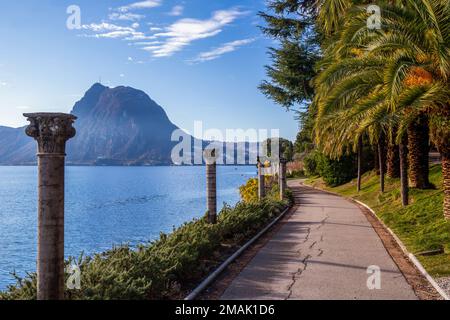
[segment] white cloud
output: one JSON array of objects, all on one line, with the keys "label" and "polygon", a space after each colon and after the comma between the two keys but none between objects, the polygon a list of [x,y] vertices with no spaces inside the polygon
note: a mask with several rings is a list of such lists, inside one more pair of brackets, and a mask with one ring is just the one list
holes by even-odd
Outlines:
[{"label": "white cloud", "polygon": [[235,41],[226,43],[219,47],[207,52],[200,53],[197,58],[196,58],[190,62],[202,62],[214,60],[227,53],[233,52],[234,51],[238,49],[238,48],[251,43],[255,41],[257,39],[252,38],[250,39],[237,40]]},{"label": "white cloud", "polygon": [[126,76],[124,74],[120,74],[120,78],[121,76],[122,78]]},{"label": "white cloud", "polygon": [[27,110],[32,108],[29,106],[17,106],[16,109],[23,110]]},{"label": "white cloud", "polygon": [[123,12],[127,12],[131,10],[140,9],[145,9],[157,7],[161,5],[162,1],[160,0],[145,0],[147,1],[142,1],[133,3],[129,5],[118,8],[118,11]]},{"label": "white cloud", "polygon": [[136,31],[131,27],[127,27],[119,26],[114,24],[102,22],[103,23],[94,23],[87,25],[82,25],[82,29],[88,30],[96,32],[115,31]]},{"label": "white cloud", "polygon": [[181,16],[183,14],[184,10],[184,6],[180,5],[177,5],[172,8],[172,9],[168,14],[171,16]]},{"label": "white cloud", "polygon": [[109,14],[109,19],[112,20],[132,21],[137,21],[142,19],[146,17],[143,15],[131,13],[116,12],[112,12],[114,13]]},{"label": "white cloud", "polygon": [[148,42],[142,41],[144,42],[137,42],[131,43],[131,45],[140,46],[145,46],[161,44],[163,42],[159,41],[146,41]]},{"label": "white cloud", "polygon": [[87,25],[83,25],[81,29],[93,32],[93,34],[83,35],[87,37],[102,38],[110,38],[114,39],[118,38],[130,41],[145,40],[154,39],[154,36],[147,36],[145,33],[137,31],[136,29],[140,25],[135,23],[132,26],[126,27],[104,22],[100,23],[94,23]]},{"label": "white cloud", "polygon": [[157,38],[167,38],[161,45],[151,49],[146,48],[155,57],[165,57],[170,56],[177,52],[194,41],[214,36],[222,32],[222,28],[236,20],[239,17],[247,13],[234,8],[233,9],[217,11],[213,13],[211,18],[206,20],[190,19],[188,18],[180,20],[165,28],[163,32],[153,35]]},{"label": "white cloud", "polygon": [[8,83],[4,81],[0,81],[0,87],[3,87],[8,85]]},{"label": "white cloud", "polygon": [[127,60],[131,62],[135,60],[131,57],[127,57],[129,58]]}]

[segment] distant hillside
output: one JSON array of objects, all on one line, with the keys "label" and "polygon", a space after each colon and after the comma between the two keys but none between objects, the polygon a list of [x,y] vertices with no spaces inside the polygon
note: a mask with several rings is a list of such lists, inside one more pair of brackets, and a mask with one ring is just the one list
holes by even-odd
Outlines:
[{"label": "distant hillside", "polygon": [[[171,152],[176,142],[171,141],[172,132],[179,128],[171,122],[163,109],[144,92],[130,87],[122,87],[110,88],[97,83],[87,91],[82,99],[75,104],[71,113],[78,117],[74,125],[77,130],[76,136],[67,143],[67,163],[76,165],[172,165]],[[36,142],[24,133],[25,127],[17,128],[0,127],[0,165],[27,165],[36,163]],[[234,146],[241,149],[250,145],[247,143],[239,143]],[[205,146],[207,141],[199,144]]]},{"label": "distant hillside", "polygon": [[[92,86],[85,94],[83,98],[75,104],[71,113],[78,117],[75,126],[77,130],[77,136],[67,143],[67,162],[74,164],[95,165],[154,165],[171,164],[170,154],[174,144],[171,140],[171,134],[177,127],[170,121],[162,107],[155,102],[146,94],[142,91],[127,87],[109,88],[97,83]],[[24,128],[16,128],[0,127],[0,164],[31,164],[36,162],[36,143],[24,134]]]}]

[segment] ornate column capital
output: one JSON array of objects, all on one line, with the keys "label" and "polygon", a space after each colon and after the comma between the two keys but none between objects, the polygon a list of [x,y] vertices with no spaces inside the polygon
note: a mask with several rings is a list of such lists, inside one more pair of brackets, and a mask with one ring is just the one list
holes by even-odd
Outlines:
[{"label": "ornate column capital", "polygon": [[26,129],[26,134],[36,140],[38,144],[38,155],[48,154],[65,155],[65,147],[66,141],[75,136],[76,132],[75,128],[72,125],[77,118],[76,116],[63,113],[27,113],[22,115],[24,115],[30,123]]},{"label": "ornate column capital", "polygon": [[214,164],[216,163],[217,159],[216,149],[214,148],[206,148],[204,151],[204,157],[205,163],[209,165]]}]

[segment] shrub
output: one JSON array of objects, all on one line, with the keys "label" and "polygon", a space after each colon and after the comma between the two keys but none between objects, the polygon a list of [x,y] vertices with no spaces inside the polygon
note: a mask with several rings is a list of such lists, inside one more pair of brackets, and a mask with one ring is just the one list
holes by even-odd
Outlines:
[{"label": "shrub", "polygon": [[326,184],[333,187],[341,185],[348,182],[353,179],[356,175],[356,167],[355,162],[353,156],[344,156],[338,160],[334,160],[327,157],[321,154],[317,158],[319,159],[317,163],[317,170],[319,174],[323,179]]},{"label": "shrub", "polygon": [[317,151],[314,151],[304,158],[304,162],[305,174],[308,176],[321,176],[326,184],[333,187],[341,185],[348,182],[356,176],[356,161],[354,155],[344,156],[336,160],[330,158]]},{"label": "shrub", "polygon": [[304,158],[303,163],[304,161],[304,172],[308,177],[320,175],[319,174],[318,167],[319,153],[317,152],[312,152]]},{"label": "shrub", "polygon": [[[273,200],[269,198],[261,202],[240,202],[234,207],[225,205],[218,217],[218,223],[214,225],[208,224],[204,218],[191,221],[176,229],[170,234],[161,234],[158,240],[132,248],[126,245],[114,247],[110,250],[88,257],[81,256],[78,261],[81,271],[81,290],[65,291],[65,299],[155,299],[182,298],[187,290],[200,280],[224,259],[224,244],[235,246],[253,236],[264,226],[287,206],[287,202]],[[9,287],[6,292],[0,292],[0,299],[36,299],[36,276],[33,272],[23,279],[17,277],[17,284]],[[70,259],[66,263],[67,267],[75,259]]]},{"label": "shrub", "polygon": [[252,178],[248,180],[246,184],[241,186],[239,189],[241,198],[244,202],[248,203],[257,202],[258,200],[258,179],[256,178]]}]

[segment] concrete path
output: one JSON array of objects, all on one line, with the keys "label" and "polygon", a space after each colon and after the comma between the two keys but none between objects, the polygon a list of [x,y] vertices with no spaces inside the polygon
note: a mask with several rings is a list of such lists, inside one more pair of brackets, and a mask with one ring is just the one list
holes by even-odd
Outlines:
[{"label": "concrete path", "polygon": [[[290,186],[294,192],[297,201],[300,205],[289,219],[234,280],[220,298],[233,300],[246,299],[256,300],[271,299],[417,299],[416,295],[384,247],[381,241],[369,222],[357,206],[340,197],[309,188],[300,186],[298,181],[289,181]],[[381,269],[381,289],[370,290],[367,285],[368,278],[373,274],[367,274],[367,268],[374,265]]]}]

